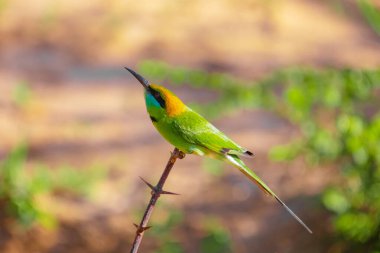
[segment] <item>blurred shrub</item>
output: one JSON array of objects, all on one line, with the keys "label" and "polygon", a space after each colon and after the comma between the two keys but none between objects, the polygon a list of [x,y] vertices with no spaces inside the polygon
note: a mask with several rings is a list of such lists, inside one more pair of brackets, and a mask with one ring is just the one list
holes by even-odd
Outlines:
[{"label": "blurred shrub", "polygon": [[27,148],[25,144],[21,144],[10,152],[0,164],[0,212],[5,212],[6,217],[16,219],[22,226],[27,227],[35,223],[50,227],[54,227],[56,222],[53,214],[46,212],[40,205],[37,198],[43,194],[51,194],[56,191],[63,191],[78,195],[83,195],[88,193],[93,183],[103,176],[103,170],[99,168],[83,171],[73,168],[63,167],[56,169],[51,169],[42,165],[32,170],[26,169]]},{"label": "blurred shrub", "polygon": [[23,81],[21,81],[16,85],[12,91],[12,101],[17,107],[21,108],[25,107],[32,98],[33,96],[32,91],[27,82]]},{"label": "blurred shrub", "polygon": [[207,172],[213,175],[214,176],[222,176],[224,169],[223,171],[223,167],[224,163],[221,161],[206,157],[202,160],[202,168]]},{"label": "blurred shrub", "polygon": [[7,6],[8,2],[8,0],[0,0],[0,14],[4,11]]},{"label": "blurred shrub", "polygon": [[380,69],[364,71],[347,69],[318,71],[310,69],[287,69],[274,73],[268,77],[255,83],[242,81],[225,75],[177,68],[162,63],[152,62],[143,62],[140,67],[141,71],[157,82],[167,81],[173,84],[184,84],[199,88],[205,88],[215,90],[219,95],[218,99],[198,108],[202,113],[216,117],[241,108],[261,107],[273,111],[286,118],[299,127],[302,134],[301,138],[287,145],[277,147],[272,150],[270,155],[273,159],[281,161],[293,159],[301,154],[309,162],[313,164],[324,162],[329,162],[339,167],[343,180],[339,183],[326,189],[322,196],[322,203],[335,214],[334,225],[337,232],[349,247],[354,245],[358,252],[376,252],[380,247],[380,111]]},{"label": "blurred shrub", "polygon": [[[187,240],[186,234],[178,234],[177,226],[183,223],[185,217],[181,211],[171,206],[164,203],[159,203],[160,209],[165,215],[161,215],[161,219],[156,219],[152,224],[151,232],[145,236],[153,238],[157,243],[157,249],[153,252],[158,253],[179,253],[186,252],[184,245],[187,244],[182,242],[183,238]],[[220,221],[210,216],[202,216],[197,222],[201,221],[202,226],[196,226],[197,232],[201,237],[199,241],[199,245],[192,245],[192,249],[197,249],[197,252],[218,253],[225,253],[232,252],[232,243],[229,231],[223,227]],[[194,229],[192,226],[185,230]]]},{"label": "blurred shrub", "polygon": [[356,71],[350,70],[318,72],[314,71],[301,71],[294,70],[282,73],[282,82],[284,86],[284,91],[276,100],[276,107],[278,112],[300,126],[304,138],[293,143],[273,150],[272,157],[283,159],[292,159],[298,155],[303,155],[310,163],[332,162],[340,167],[344,180],[339,184],[328,188],[323,195],[322,200],[326,207],[336,214],[334,224],[336,231],[353,245],[364,244],[367,252],[373,252],[378,245],[380,229],[380,125],[379,103],[380,71]]},{"label": "blurred shrub", "polygon": [[154,252],[159,253],[181,253],[185,252],[178,238],[173,231],[178,224],[183,220],[183,214],[176,209],[168,206],[163,206],[167,214],[168,214],[165,219],[161,219],[159,222],[153,223],[152,228],[152,232],[150,236],[152,236],[159,239],[159,244],[158,249]]},{"label": "blurred shrub", "polygon": [[378,35],[380,35],[380,7],[379,3],[376,7],[375,0],[357,0],[359,8],[363,15],[366,19],[369,24]]},{"label": "blurred shrub", "polygon": [[205,229],[205,236],[201,240],[201,248],[200,252],[215,253],[225,253],[232,252],[232,242],[230,236],[229,231],[222,226],[221,223],[213,218],[208,217],[204,222],[205,224],[204,231]]}]

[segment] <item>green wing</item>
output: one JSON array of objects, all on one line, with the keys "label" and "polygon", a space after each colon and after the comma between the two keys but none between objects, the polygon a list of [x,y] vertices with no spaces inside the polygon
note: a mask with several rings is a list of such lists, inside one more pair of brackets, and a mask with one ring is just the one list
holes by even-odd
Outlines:
[{"label": "green wing", "polygon": [[238,156],[239,155],[248,155],[250,156],[254,155],[234,142],[205,119],[195,112],[189,109],[189,110],[173,119],[173,130],[176,134],[181,136],[188,144],[201,146],[219,154],[222,154],[224,158],[236,167],[250,179],[260,187],[263,191],[272,196],[304,227],[308,232],[313,233],[298,216],[274,193],[252,170],[248,168]]},{"label": "green wing", "polygon": [[223,133],[205,119],[200,115],[190,109],[187,111],[176,117],[173,121],[173,130],[178,134],[182,136],[188,143],[201,146],[219,154],[251,155],[252,153],[243,148],[236,143],[230,139]]}]

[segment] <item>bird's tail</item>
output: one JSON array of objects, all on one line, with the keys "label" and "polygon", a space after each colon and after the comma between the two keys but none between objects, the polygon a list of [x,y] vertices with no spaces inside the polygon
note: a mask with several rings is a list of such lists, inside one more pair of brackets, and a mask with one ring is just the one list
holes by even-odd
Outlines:
[{"label": "bird's tail", "polygon": [[312,233],[312,232],[308,226],[288,207],[269,187],[249,168],[245,165],[243,161],[236,155],[227,155],[225,156],[230,163],[236,167],[252,181],[261,189],[267,194],[275,198],[292,216],[310,233]]}]

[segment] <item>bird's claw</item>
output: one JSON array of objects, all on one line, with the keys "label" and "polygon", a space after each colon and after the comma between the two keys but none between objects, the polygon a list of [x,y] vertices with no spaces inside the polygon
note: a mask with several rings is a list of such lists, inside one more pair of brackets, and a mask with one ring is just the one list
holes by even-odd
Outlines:
[{"label": "bird's claw", "polygon": [[181,159],[185,158],[186,153],[185,155],[185,153],[181,151],[176,148],[174,151],[175,152],[170,151],[171,155],[171,157]]},{"label": "bird's claw", "polygon": [[185,158],[186,154],[181,151],[179,151],[178,156],[179,159],[181,159]]}]

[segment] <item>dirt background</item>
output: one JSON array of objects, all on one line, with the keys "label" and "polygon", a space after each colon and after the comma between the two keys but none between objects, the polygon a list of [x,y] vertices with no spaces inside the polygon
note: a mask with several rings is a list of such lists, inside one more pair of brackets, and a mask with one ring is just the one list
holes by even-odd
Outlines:
[{"label": "dirt background", "polygon": [[[26,138],[29,146],[28,164],[44,163],[53,167],[63,164],[84,168],[97,163],[107,168],[106,178],[97,185],[89,200],[78,200],[57,196],[48,200],[47,208],[59,218],[60,223],[56,231],[37,227],[23,233],[12,221],[5,220],[0,230],[0,251],[9,253],[30,252],[127,252],[135,232],[132,222],[137,222],[149,198],[149,191],[139,179],[140,175],[152,183],[158,179],[172,147],[162,139],[153,127],[145,111],[142,88],[122,67],[127,66],[134,68],[137,63],[146,59],[161,60],[171,64],[227,73],[246,79],[258,79],[279,69],[291,66],[308,66],[318,68],[375,68],[380,66],[380,40],[361,16],[354,1],[308,1],[294,0],[266,1],[262,0],[184,1],[55,1],[38,0],[28,1],[1,1],[0,15],[0,159],[20,141]],[[166,185],[166,189],[180,193],[180,197],[166,196],[161,199],[162,207],[167,206],[182,210],[184,218],[175,228],[175,234],[186,252],[199,252],[199,242],[202,237],[202,221],[214,216],[231,235],[233,252],[340,252],[331,235],[330,218],[320,205],[317,196],[335,175],[334,167],[308,168],[301,159],[286,165],[273,162],[268,157],[268,151],[276,145],[288,142],[297,135],[297,129],[288,122],[264,110],[243,110],[213,122],[233,139],[256,153],[255,159],[246,161],[316,233],[309,235],[282,209],[273,201],[265,196],[238,172],[226,165],[222,176],[215,177],[206,172],[201,158],[192,155],[178,162]],[[11,104],[12,90],[21,81],[26,81],[33,91],[33,98],[28,107],[21,111]],[[212,99],[212,95],[199,98],[199,91],[179,87],[173,88],[186,103]],[[140,252],[152,252],[159,244],[146,237]],[[165,209],[159,206],[153,215],[152,222],[165,218]]]}]

